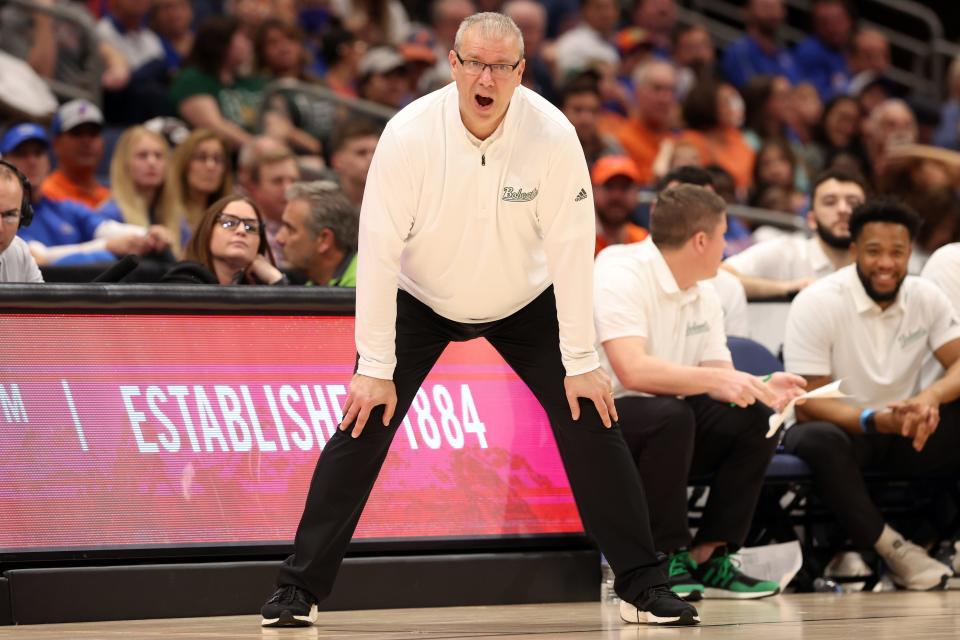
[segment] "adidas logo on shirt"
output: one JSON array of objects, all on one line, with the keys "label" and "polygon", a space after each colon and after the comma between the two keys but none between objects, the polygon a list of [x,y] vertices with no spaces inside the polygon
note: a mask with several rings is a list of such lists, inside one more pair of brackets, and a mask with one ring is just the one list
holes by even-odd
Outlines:
[{"label": "adidas logo on shirt", "polygon": [[583,200],[587,198],[589,196],[584,188],[581,188],[579,192],[575,198],[575,202],[578,202]]}]

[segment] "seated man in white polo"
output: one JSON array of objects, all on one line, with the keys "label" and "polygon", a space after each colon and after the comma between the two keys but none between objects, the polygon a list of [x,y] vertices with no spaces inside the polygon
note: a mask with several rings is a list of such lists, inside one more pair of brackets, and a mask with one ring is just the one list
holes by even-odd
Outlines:
[{"label": "seated man in white polo", "polygon": [[865,201],[866,185],[859,176],[839,170],[829,170],[818,175],[811,190],[811,208],[807,215],[807,224],[816,234],[808,239],[801,234],[792,234],[758,243],[727,259],[722,267],[740,278],[749,300],[790,296],[818,279],[851,263],[848,249],[850,244],[849,219],[855,207]]},{"label": "seated man in white polo", "polygon": [[[725,201],[707,188],[686,184],[662,191],[651,214],[651,238],[640,243],[610,246],[598,255],[594,273],[595,318],[602,362],[613,381],[622,432],[639,470],[650,507],[651,526],[657,551],[669,554],[668,584],[681,597],[759,598],[779,593],[778,583],[757,580],[741,573],[730,557],[745,541],[766,470],[776,447],[776,438],[767,439],[769,405],[779,407],[802,392],[803,379],[781,372],[763,379],[734,370],[725,339],[723,311],[715,289],[699,284],[715,276],[724,252]],[[695,540],[691,535],[687,519],[687,478],[712,474],[711,494]]]},{"label": "seated man in white polo", "polygon": [[[960,467],[960,325],[944,293],[930,281],[906,275],[912,242],[920,222],[915,214],[895,201],[875,200],[856,208],[850,223],[854,264],[816,282],[796,296],[789,311],[784,354],[787,370],[805,376],[811,389],[842,379],[842,390],[852,396],[851,401],[828,399],[809,401],[797,409],[798,423],[788,430],[783,441],[786,451],[804,459],[811,468],[819,496],[859,549],[875,549],[883,557],[895,583],[907,589],[926,590],[943,586],[952,571],[888,525],[869,497],[861,471],[876,470],[911,476],[942,475],[956,477]],[[922,386],[922,363],[932,352],[946,372],[930,385]]]}]

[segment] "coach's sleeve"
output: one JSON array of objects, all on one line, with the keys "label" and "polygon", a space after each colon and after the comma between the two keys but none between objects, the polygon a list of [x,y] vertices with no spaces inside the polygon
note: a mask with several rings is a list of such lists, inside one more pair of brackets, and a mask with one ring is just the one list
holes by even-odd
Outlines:
[{"label": "coach's sleeve", "polygon": [[358,373],[375,378],[392,379],[396,363],[395,340],[396,304],[401,253],[415,218],[416,195],[408,161],[400,142],[388,125],[377,145],[368,174],[361,208],[358,244],[355,339],[359,356]]},{"label": "coach's sleeve", "polygon": [[593,256],[595,244],[595,219],[592,189],[584,154],[572,128],[554,149],[543,186],[540,190],[541,200],[537,209],[544,238],[544,248],[549,272],[553,281],[557,304],[561,355],[567,375],[578,375],[599,368],[599,359],[595,349],[593,317]]}]

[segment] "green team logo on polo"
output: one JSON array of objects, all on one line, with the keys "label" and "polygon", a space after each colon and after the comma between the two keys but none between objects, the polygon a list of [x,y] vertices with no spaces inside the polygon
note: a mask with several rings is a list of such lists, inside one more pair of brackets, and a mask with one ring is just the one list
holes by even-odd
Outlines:
[{"label": "green team logo on polo", "polygon": [[512,187],[508,186],[503,188],[502,200],[506,202],[529,202],[536,198],[538,194],[538,187],[530,191],[525,191],[519,187]]}]

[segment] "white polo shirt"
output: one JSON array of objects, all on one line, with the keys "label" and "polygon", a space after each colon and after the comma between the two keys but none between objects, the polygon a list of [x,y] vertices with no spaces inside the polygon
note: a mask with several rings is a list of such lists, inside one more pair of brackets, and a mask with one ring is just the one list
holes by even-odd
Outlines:
[{"label": "white polo shirt", "polygon": [[783,281],[804,278],[820,278],[835,272],[833,264],[824,252],[817,236],[807,237],[802,234],[790,234],[755,244],[728,258],[725,262],[741,275]]},{"label": "white polo shirt", "polygon": [[[678,365],[697,366],[706,361],[716,360],[732,362],[724,331],[724,318],[720,300],[712,286],[698,284],[681,291],[661,253],[650,238],[642,242],[626,245],[614,245],[605,249],[597,256],[594,274],[594,315],[599,343],[623,337],[645,337],[647,353]],[[600,347],[601,364],[613,380],[615,397],[650,395],[624,388],[611,367],[604,349]]]},{"label": "white polo shirt", "polygon": [[712,286],[718,294],[724,314],[724,327],[726,336],[732,336],[749,337],[748,305],[744,287],[738,278],[726,270],[720,269],[715,277],[699,284],[706,286]]},{"label": "white polo shirt", "polygon": [[514,314],[553,284],[556,297],[562,359],[568,376],[598,369],[592,313],[592,282],[595,218],[591,184],[584,155],[574,128],[558,109],[524,86],[515,89],[505,118],[496,132],[481,142],[469,135],[460,116],[456,84],[452,83],[413,102],[390,120],[377,146],[367,178],[361,210],[359,234],[356,339],[361,375],[391,379],[395,365],[396,288],[406,291],[445,318],[464,323],[490,322]]},{"label": "white polo shirt", "polygon": [[960,242],[945,245],[935,251],[926,263],[920,276],[935,283],[944,292],[956,311],[960,314]]},{"label": "white polo shirt", "polygon": [[867,295],[857,274],[855,265],[850,265],[800,291],[792,303],[788,316],[784,351],[786,370],[797,374],[813,376],[829,375],[834,379],[844,379],[842,390],[850,394],[858,405],[880,409],[890,403],[911,397],[922,389],[921,366],[927,356],[945,344],[960,337],[960,325],[945,295],[929,281],[913,276],[907,276],[894,303],[884,311]]}]

